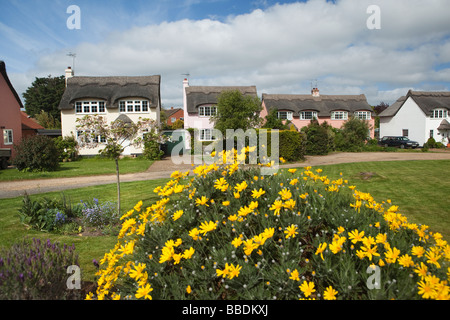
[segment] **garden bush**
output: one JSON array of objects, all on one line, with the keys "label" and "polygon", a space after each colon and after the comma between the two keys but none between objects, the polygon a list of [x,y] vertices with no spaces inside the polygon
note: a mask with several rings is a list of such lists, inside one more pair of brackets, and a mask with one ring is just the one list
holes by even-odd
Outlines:
[{"label": "garden bush", "polygon": [[313,119],[308,126],[302,128],[302,131],[306,133],[307,138],[306,147],[306,153],[310,155],[325,155],[334,150],[334,135],[332,130],[330,126],[326,122],[319,124],[317,120]]},{"label": "garden bush", "polygon": [[68,136],[66,137],[58,137],[54,139],[54,142],[59,154],[59,162],[73,161],[77,160],[79,156],[78,149],[78,143],[74,136]]},{"label": "garden bush", "polygon": [[18,145],[14,145],[17,155],[12,160],[12,164],[20,171],[55,171],[59,166],[59,152],[55,145],[54,141],[50,137],[37,135],[30,137],[24,138]]},{"label": "garden bush", "polygon": [[50,300],[81,299],[81,292],[78,290],[70,290],[67,286],[67,280],[69,276],[67,272],[68,267],[74,265],[79,266],[78,261],[78,257],[73,246],[62,245],[57,242],[52,243],[50,240],[44,241],[38,239],[34,239],[30,242],[25,240],[20,243],[12,245],[9,249],[0,249],[0,299],[9,300]]},{"label": "garden bush", "polygon": [[369,138],[369,125],[367,121],[361,120],[355,117],[351,117],[346,121],[336,135],[336,148],[341,151],[346,151],[355,152],[362,151],[366,143]]},{"label": "garden bush", "polygon": [[[426,226],[408,222],[397,206],[388,201],[378,202],[369,194],[359,191],[342,177],[332,181],[318,169],[307,167],[303,170],[289,169],[273,175],[262,175],[258,167],[241,168],[238,162],[225,165],[220,163],[198,166],[191,172],[173,172],[168,183],[153,190],[161,199],[145,207],[142,200],[120,218],[122,222],[116,245],[101,258],[96,291],[88,294],[85,299],[197,299],[204,300],[227,299],[284,299],[449,299],[449,271],[450,247],[440,234],[433,232]],[[233,157],[231,152],[225,154],[223,158]]]}]

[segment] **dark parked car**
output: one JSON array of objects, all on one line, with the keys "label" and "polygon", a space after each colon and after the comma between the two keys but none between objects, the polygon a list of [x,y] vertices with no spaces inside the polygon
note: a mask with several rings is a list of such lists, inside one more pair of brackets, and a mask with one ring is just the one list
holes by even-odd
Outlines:
[{"label": "dark parked car", "polygon": [[385,147],[399,147],[403,149],[404,148],[415,148],[419,147],[419,143],[418,142],[409,140],[407,137],[403,136],[385,136],[380,140],[380,145],[384,146]]}]

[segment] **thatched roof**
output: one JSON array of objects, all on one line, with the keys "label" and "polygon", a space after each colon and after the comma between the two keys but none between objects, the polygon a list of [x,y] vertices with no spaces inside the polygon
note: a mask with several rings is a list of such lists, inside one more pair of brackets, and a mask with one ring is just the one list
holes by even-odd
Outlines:
[{"label": "thatched roof", "polygon": [[292,111],[295,116],[299,116],[300,112],[305,111],[317,111],[319,116],[330,116],[332,111],[337,111],[337,110],[350,112],[361,111],[368,111],[372,112],[372,108],[368,103],[365,95],[321,95],[317,97],[310,95],[286,94],[263,94],[262,99],[268,111],[275,109],[279,110]]},{"label": "thatched roof", "polygon": [[198,113],[198,107],[202,105],[209,104],[217,104],[219,95],[225,91],[239,90],[242,94],[256,97],[257,93],[256,86],[190,86],[186,87],[187,109],[188,113]]},{"label": "thatched roof", "polygon": [[64,110],[73,109],[76,100],[88,98],[102,100],[106,101],[106,108],[111,109],[118,108],[118,100],[133,97],[143,98],[149,100],[149,107],[161,107],[160,86],[161,77],[157,75],[154,76],[128,77],[74,77],[67,79],[67,87],[61,100],[59,107],[60,110]]}]

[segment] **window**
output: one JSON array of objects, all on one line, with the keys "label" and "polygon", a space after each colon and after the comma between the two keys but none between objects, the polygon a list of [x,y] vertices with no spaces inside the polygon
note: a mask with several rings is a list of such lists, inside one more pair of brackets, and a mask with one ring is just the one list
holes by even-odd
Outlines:
[{"label": "window", "polygon": [[119,112],[122,113],[148,113],[149,109],[147,100],[121,100],[123,101],[119,101]]},{"label": "window", "polygon": [[431,118],[436,119],[440,119],[447,118],[448,115],[448,111],[445,109],[436,109],[432,111]]},{"label": "window", "polygon": [[434,131],[432,130],[430,130],[430,138],[433,138],[434,134]]},{"label": "window", "polygon": [[214,139],[213,134],[213,130],[215,129],[201,129],[200,132],[200,141],[213,141]]},{"label": "window", "polygon": [[11,129],[5,129],[3,130],[4,144],[7,145],[12,145],[13,143],[13,130]]},{"label": "window", "polygon": [[402,136],[407,137],[408,137],[409,133],[409,130],[407,129],[403,129],[402,132]]},{"label": "window", "polygon": [[77,114],[92,114],[105,113],[106,111],[105,106],[105,102],[103,101],[85,101],[81,102],[79,101],[75,103],[75,110]]},{"label": "window", "polygon": [[303,120],[311,120],[315,118],[317,118],[317,112],[313,111],[302,111],[304,112],[300,112],[300,119]]},{"label": "window", "polygon": [[[93,141],[91,141],[92,136],[84,136],[84,131],[77,131],[77,140],[78,140],[84,139],[84,142],[87,143],[91,142],[102,143],[106,143],[106,137],[97,135],[93,138]],[[89,131],[85,131],[88,133],[89,133]]]},{"label": "window", "polygon": [[177,121],[176,117],[172,117],[171,119],[171,123],[173,123]]},{"label": "window", "polygon": [[217,107],[215,106],[200,106],[199,109],[199,116],[205,117],[214,116],[217,114]]},{"label": "window", "polygon": [[292,120],[293,118],[293,112],[289,111],[280,111],[276,113],[278,114],[277,115],[278,119],[287,120]]},{"label": "window", "polygon": [[356,118],[360,119],[361,120],[370,120],[371,118],[371,112],[369,111],[356,111],[354,114]]},{"label": "window", "polygon": [[348,112],[344,111],[334,111],[333,113],[332,111],[331,118],[333,120],[347,120],[348,118]]}]

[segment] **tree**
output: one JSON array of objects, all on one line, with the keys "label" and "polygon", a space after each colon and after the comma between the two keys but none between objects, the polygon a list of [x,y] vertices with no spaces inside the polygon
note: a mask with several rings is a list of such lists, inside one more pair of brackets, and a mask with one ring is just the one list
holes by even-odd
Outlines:
[{"label": "tree", "polygon": [[258,127],[261,125],[261,120],[259,114],[262,108],[260,98],[242,94],[239,90],[230,90],[228,91],[224,91],[218,96],[217,111],[216,115],[211,117],[211,121],[213,121],[215,129],[220,130],[225,137],[227,129],[235,129],[233,130],[241,129],[245,131],[248,129]]},{"label": "tree", "polygon": [[23,94],[27,114],[33,117],[39,114],[43,110],[49,114],[54,118],[60,121],[60,111],[58,108],[60,101],[65,90],[65,76],[53,77],[50,74],[48,77],[40,78],[36,78],[30,87]]},{"label": "tree", "polygon": [[59,119],[54,117],[47,112],[43,110],[41,110],[41,112],[35,116],[36,121],[42,126],[47,129],[61,129],[61,123]]},{"label": "tree", "polygon": [[[139,118],[138,122],[129,121],[125,121],[119,118],[108,124],[104,117],[96,115],[88,115],[76,120],[78,123],[77,128],[81,133],[79,143],[81,147],[91,148],[96,148],[104,145],[104,148],[99,151],[100,154],[115,161],[117,182],[118,211],[120,215],[120,186],[119,159],[125,148],[131,146],[140,147],[144,141],[143,136],[146,131],[152,131],[159,128],[155,120]],[[158,140],[158,142],[163,143],[165,138],[160,134],[153,134],[154,138]]]},{"label": "tree", "polygon": [[370,127],[367,121],[354,117],[351,117],[344,123],[336,138],[336,145],[339,150],[344,151],[360,151],[363,147],[369,138],[369,133]]}]

